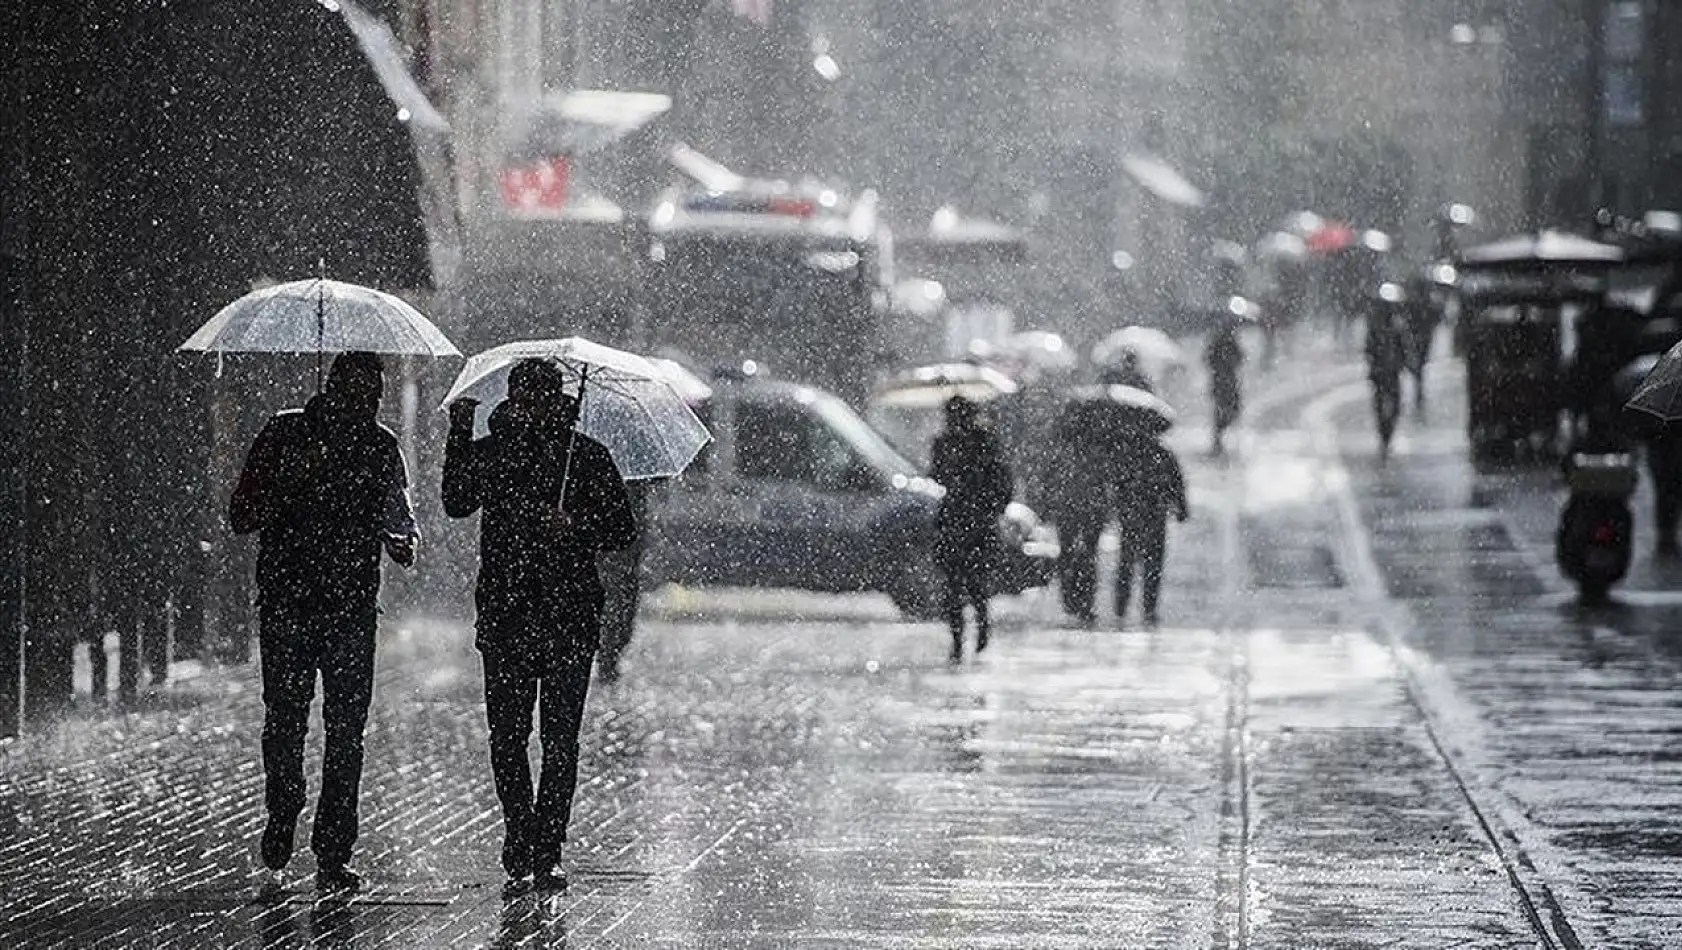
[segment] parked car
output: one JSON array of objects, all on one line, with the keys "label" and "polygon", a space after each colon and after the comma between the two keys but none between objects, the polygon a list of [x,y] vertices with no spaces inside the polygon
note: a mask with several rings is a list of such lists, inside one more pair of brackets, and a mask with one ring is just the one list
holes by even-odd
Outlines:
[{"label": "parked car", "polygon": [[[784,587],[820,591],[882,591],[910,618],[927,619],[940,614],[940,586],[931,555],[932,523],[942,492],[842,400],[820,389],[787,382],[751,378],[713,381],[711,395],[694,406],[716,439],[688,471],[656,493],[652,504],[645,580],[652,583]],[[1054,536],[1026,505],[1011,504],[1000,521],[1001,559],[996,592],[1015,593],[1050,582],[1056,554]]]}]

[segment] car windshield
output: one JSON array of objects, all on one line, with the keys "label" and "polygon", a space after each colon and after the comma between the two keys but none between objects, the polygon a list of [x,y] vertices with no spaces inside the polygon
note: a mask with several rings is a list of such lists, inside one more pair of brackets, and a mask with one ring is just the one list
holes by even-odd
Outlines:
[{"label": "car windshield", "polygon": [[868,463],[889,476],[900,475],[910,478],[920,474],[916,466],[899,453],[887,440],[847,405],[834,397],[820,396],[814,401],[813,408]]}]

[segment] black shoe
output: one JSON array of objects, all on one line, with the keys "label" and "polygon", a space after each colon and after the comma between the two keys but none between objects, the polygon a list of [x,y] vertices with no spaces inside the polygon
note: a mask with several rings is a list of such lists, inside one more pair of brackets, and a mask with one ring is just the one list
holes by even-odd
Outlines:
[{"label": "black shoe", "polygon": [[963,649],[960,643],[954,643],[949,653],[948,662],[952,665],[958,665],[962,663],[963,659]]},{"label": "black shoe", "polygon": [[568,888],[568,880],[558,867],[551,866],[539,870],[532,879],[532,888],[533,892],[548,893],[565,892]]},{"label": "black shoe", "polygon": [[342,865],[321,867],[315,874],[315,886],[318,891],[338,893],[354,893],[362,889],[362,877]]},{"label": "black shoe", "polygon": [[529,878],[534,867],[533,849],[525,836],[517,833],[511,833],[506,836],[501,853],[501,865],[510,879]]},{"label": "black shoe", "polygon": [[1153,608],[1144,611],[1142,619],[1144,624],[1149,627],[1156,627],[1159,623],[1159,619],[1157,611]]},{"label": "black shoe", "polygon": [[533,878],[529,875],[524,876],[510,876],[505,882],[501,891],[503,898],[513,898],[523,896],[533,891]]},{"label": "black shoe", "polygon": [[295,819],[285,821],[270,814],[261,839],[261,859],[264,866],[271,871],[281,871],[289,862],[293,851],[295,831]]},{"label": "black shoe", "polygon": [[986,631],[982,631],[978,636],[977,644],[975,650],[976,655],[978,656],[987,649],[990,641],[989,635]]}]

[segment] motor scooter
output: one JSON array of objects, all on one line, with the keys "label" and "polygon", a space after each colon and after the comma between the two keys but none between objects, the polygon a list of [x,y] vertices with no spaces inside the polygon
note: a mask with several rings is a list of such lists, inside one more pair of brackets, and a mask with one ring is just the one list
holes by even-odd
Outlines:
[{"label": "motor scooter", "polygon": [[1625,451],[1601,453],[1572,453],[1566,460],[1565,469],[1569,492],[1556,535],[1556,560],[1563,574],[1577,584],[1581,601],[1586,604],[1604,603],[1610,588],[1625,576],[1631,561],[1633,521],[1629,503],[1638,478],[1633,454]]}]

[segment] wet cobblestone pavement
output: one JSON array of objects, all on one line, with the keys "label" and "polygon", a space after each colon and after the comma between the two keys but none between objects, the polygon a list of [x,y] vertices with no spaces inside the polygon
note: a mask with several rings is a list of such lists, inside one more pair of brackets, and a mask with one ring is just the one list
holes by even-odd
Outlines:
[{"label": "wet cobblestone pavement", "polygon": [[[502,900],[496,854],[501,829],[486,761],[477,664],[461,624],[414,620],[386,631],[369,740],[357,864],[370,888],[350,901],[316,901],[305,851],[275,889],[254,869],[261,791],[254,670],[210,671],[123,715],[89,713],[0,749],[0,946],[667,947],[1659,947],[1682,935],[1682,821],[1674,817],[1682,782],[1667,740],[1682,727],[1672,617],[1661,602],[1584,615],[1538,567],[1533,529],[1550,502],[1545,483],[1501,478],[1481,488],[1449,426],[1412,424],[1388,469],[1373,467],[1356,369],[1343,364],[1308,382],[1284,376],[1252,402],[1251,429],[1232,459],[1207,460],[1195,425],[1178,434],[1193,485],[1194,520],[1174,533],[1161,630],[1104,620],[1092,631],[1064,626],[1048,593],[1002,601],[1002,629],[984,657],[950,669],[938,626],[897,623],[885,599],[669,589],[654,597],[621,681],[592,693],[566,894]],[[1475,503],[1496,489],[1512,493],[1497,513]]]}]

